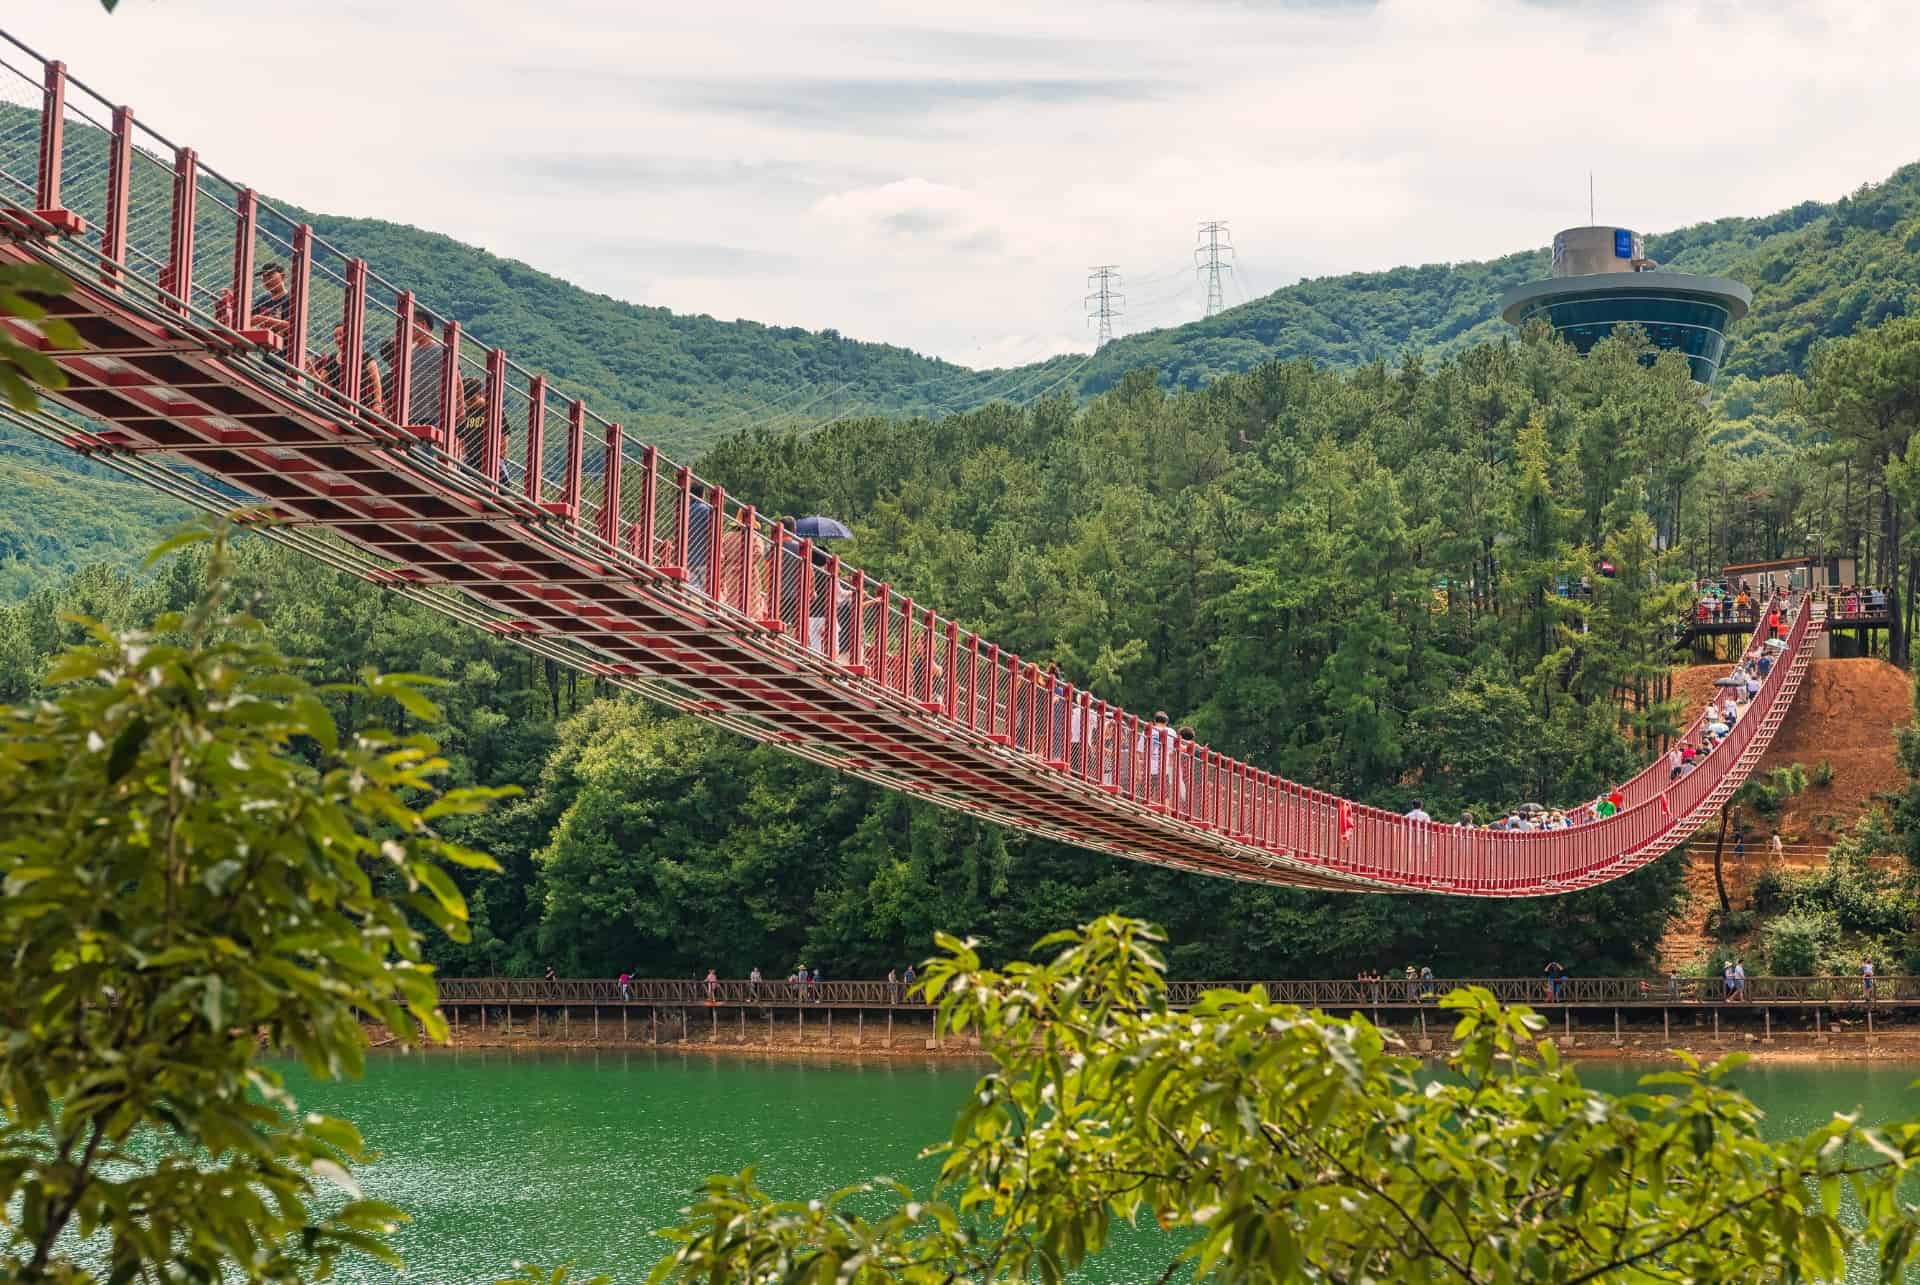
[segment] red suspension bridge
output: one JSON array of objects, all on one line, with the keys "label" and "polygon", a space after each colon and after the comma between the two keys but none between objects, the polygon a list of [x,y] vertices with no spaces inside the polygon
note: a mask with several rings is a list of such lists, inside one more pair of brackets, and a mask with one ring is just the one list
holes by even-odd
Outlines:
[{"label": "red suspension bridge", "polygon": [[[630,436],[353,257],[8,36],[0,44],[0,260],[50,265],[71,284],[66,296],[43,301],[84,343],[65,349],[17,318],[0,323],[56,361],[68,381],[34,412],[4,411],[10,422],[205,510],[267,512],[263,534],[557,661],[820,764],[1004,825],[1140,861],[1267,883],[1352,890],[1516,897],[1567,892],[1628,874],[1704,825],[1753,768],[1791,704],[1821,623],[1811,600],[1790,606],[1781,660],[1726,742],[1676,781],[1659,761],[1625,784],[1619,815],[1562,831],[1510,833],[1416,821],[1291,782],[1159,728],[972,633],[891,585],[878,583]],[[286,264],[286,293],[255,298],[256,264]]]}]

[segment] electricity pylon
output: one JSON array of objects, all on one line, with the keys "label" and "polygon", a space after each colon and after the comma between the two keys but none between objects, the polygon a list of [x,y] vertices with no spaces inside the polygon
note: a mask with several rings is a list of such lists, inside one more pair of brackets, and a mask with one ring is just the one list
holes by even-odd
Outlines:
[{"label": "electricity pylon", "polygon": [[1106,264],[1090,267],[1087,282],[1090,289],[1084,300],[1090,323],[1097,322],[1097,347],[1106,345],[1113,337],[1112,319],[1121,315],[1125,297],[1117,289],[1123,283],[1116,265]]},{"label": "electricity pylon", "polygon": [[1203,221],[1199,226],[1198,243],[1194,252],[1197,272],[1206,277],[1207,299],[1204,315],[1209,318],[1224,308],[1222,274],[1232,271],[1234,253],[1227,221],[1221,220]]}]

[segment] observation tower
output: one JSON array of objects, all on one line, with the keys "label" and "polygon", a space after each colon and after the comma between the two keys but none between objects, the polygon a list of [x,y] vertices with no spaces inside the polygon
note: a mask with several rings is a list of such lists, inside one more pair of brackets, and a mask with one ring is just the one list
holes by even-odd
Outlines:
[{"label": "observation tower", "polygon": [[1679,351],[1689,359],[1694,380],[1705,387],[1713,382],[1725,350],[1725,328],[1748,312],[1753,295],[1745,285],[1729,279],[1663,270],[1645,255],[1642,237],[1628,228],[1581,227],[1564,230],[1554,237],[1551,276],[1508,289],[1500,299],[1501,316],[1518,327],[1539,315],[1583,355],[1618,325],[1638,323],[1658,349]]}]

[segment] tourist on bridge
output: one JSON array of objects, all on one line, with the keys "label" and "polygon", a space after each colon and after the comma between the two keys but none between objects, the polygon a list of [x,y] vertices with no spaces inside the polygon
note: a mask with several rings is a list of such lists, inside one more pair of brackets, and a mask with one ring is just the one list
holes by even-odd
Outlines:
[{"label": "tourist on bridge", "polygon": [[1863,961],[1861,973],[1863,986],[1863,996],[1868,1002],[1872,1002],[1875,994],[1874,975],[1874,967],[1872,959],[1868,958]]},{"label": "tourist on bridge", "polygon": [[822,974],[820,968],[816,965],[811,974],[811,981],[813,992],[813,999],[816,1004],[823,999],[823,989]]},{"label": "tourist on bridge", "polygon": [[1566,976],[1565,968],[1557,961],[1550,961],[1543,970],[1547,978],[1549,998],[1553,1003],[1563,1001]]},{"label": "tourist on bridge", "polygon": [[550,962],[545,965],[544,972],[544,980],[551,982],[556,980],[556,973],[553,966]]},{"label": "tourist on bridge", "polygon": [[1404,972],[1407,1000],[1410,1004],[1418,1001],[1418,995],[1417,988],[1419,972],[1411,962],[1405,966]]},{"label": "tourist on bridge", "polygon": [[710,968],[705,979],[708,1005],[717,1004],[720,984],[715,969]]},{"label": "tourist on bridge", "polygon": [[1739,1000],[1745,1000],[1746,975],[1743,960],[1736,957],[1733,966],[1732,974],[1734,990],[1734,999]]},{"label": "tourist on bridge", "polygon": [[1733,998],[1735,988],[1733,960],[1725,960],[1723,964],[1723,999],[1729,1001]]},{"label": "tourist on bridge", "polygon": [[259,268],[255,275],[262,289],[252,303],[251,312],[253,325],[276,335],[285,340],[290,330],[290,308],[291,300],[285,268],[282,264],[270,261]]},{"label": "tourist on bridge", "polygon": [[916,983],[916,970],[910,962],[904,970],[903,983],[909,998]]},{"label": "tourist on bridge", "polygon": [[1683,774],[1683,753],[1679,746],[1671,747],[1667,754],[1667,761],[1669,768],[1669,781],[1676,780]]},{"label": "tourist on bridge", "polygon": [[889,999],[889,1004],[897,1005],[899,1001],[900,987],[897,969],[890,968],[886,977]]},{"label": "tourist on bridge", "polygon": [[758,1000],[760,992],[760,987],[763,979],[761,971],[756,964],[751,970],[749,975],[750,999],[754,1001]]},{"label": "tourist on bridge", "polygon": [[631,987],[631,973],[623,972],[618,977],[617,982],[623,1001],[630,1002],[632,998]]},{"label": "tourist on bridge", "polygon": [[411,333],[410,384],[407,406],[394,408],[393,418],[402,424],[433,425],[439,422],[441,373],[446,349],[436,340],[433,318],[421,311],[415,311]]},{"label": "tourist on bridge", "polygon": [[1431,822],[1433,817],[1423,808],[1420,800],[1414,800],[1411,807],[1405,815],[1407,819],[1422,822]]}]

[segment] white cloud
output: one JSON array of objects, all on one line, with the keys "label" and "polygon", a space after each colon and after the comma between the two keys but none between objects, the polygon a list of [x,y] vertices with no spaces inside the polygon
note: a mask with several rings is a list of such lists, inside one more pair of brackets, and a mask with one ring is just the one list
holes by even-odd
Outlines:
[{"label": "white cloud", "polygon": [[722,0],[697,6],[593,0],[437,0],[287,9],[246,0],[126,0],[110,19],[88,0],[69,0],[15,17],[13,31],[229,174],[315,209],[411,221],[528,261],[591,288],[674,309],[841,330],[987,366],[1089,346],[1081,309],[1086,264],[1118,262],[1129,279],[1124,329],[1173,324],[1200,312],[1189,259],[1197,219],[1230,218],[1245,291],[1273,289],[1296,276],[1487,256],[1545,242],[1557,228],[1586,220],[1587,171],[1596,175],[1598,217],[1651,230],[1837,196],[1912,159],[1920,80],[1892,72],[1920,38],[1920,8],[1904,4],[1547,3],[1543,0],[1300,0],[1283,4],[1078,0],[902,6],[823,0],[804,6]]}]

